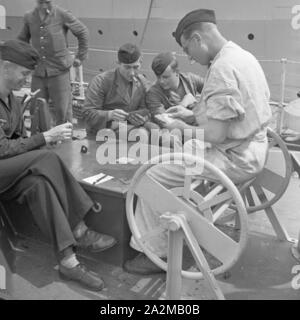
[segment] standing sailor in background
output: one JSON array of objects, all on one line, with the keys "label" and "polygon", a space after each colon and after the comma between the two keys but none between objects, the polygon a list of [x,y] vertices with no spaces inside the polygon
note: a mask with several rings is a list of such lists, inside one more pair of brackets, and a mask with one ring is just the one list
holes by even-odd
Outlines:
[{"label": "standing sailor in background", "polygon": [[100,251],[111,247],[117,242],[110,236],[98,233],[89,229],[85,224],[83,220],[85,216],[93,207],[93,203],[56,153],[46,150],[36,150],[48,144],[59,140],[72,139],[72,123],[62,124],[42,133],[38,133],[28,138],[24,126],[20,105],[14,96],[12,90],[20,90],[38,63],[39,56],[36,50],[27,43],[17,40],[10,40],[0,45],[0,201],[14,201],[29,207],[34,219],[42,231],[52,242],[58,254],[59,266],[59,272],[65,278],[76,281],[92,290],[101,290],[104,286],[102,279],[88,270],[78,261],[72,247],[77,246],[94,251]]},{"label": "standing sailor in background", "polygon": [[[52,0],[37,0],[37,6],[31,11],[26,13],[24,17],[24,24],[17,38],[28,43],[31,39],[32,46],[39,52],[41,58],[33,74],[31,88],[32,91],[41,90],[39,97],[45,98],[47,102],[51,99],[54,106],[55,118],[57,125],[67,121],[72,122],[72,98],[69,71],[72,65],[76,67],[80,66],[87,56],[88,48],[88,37],[89,35],[87,27],[68,11],[52,4]],[[68,50],[67,35],[69,29],[78,41],[78,51],[74,58]]]},{"label": "standing sailor in background", "polygon": [[[166,112],[170,107],[180,105],[192,109],[196,102],[196,97],[200,95],[203,85],[203,79],[198,75],[191,73],[183,73],[179,71],[178,62],[175,55],[171,52],[162,52],[154,57],[151,67],[156,76],[157,80],[146,93],[146,104],[151,114],[153,124],[157,124],[159,129],[161,128],[160,123],[161,125],[160,118],[166,116]],[[171,134],[167,129],[158,131],[160,132],[160,142],[162,146],[174,148],[182,147],[182,142],[184,138],[182,135]]]},{"label": "standing sailor in background", "polygon": [[110,128],[114,130],[118,129],[118,122],[128,121],[128,128],[143,126],[149,119],[149,113],[146,108],[145,99],[146,92],[149,87],[149,83],[143,75],[139,73],[142,61],[140,49],[135,44],[128,43],[121,46],[118,51],[118,67],[114,69],[103,72],[93,78],[87,90],[83,111],[83,115],[86,122],[86,129],[88,136],[96,136],[98,131],[105,128]]},{"label": "standing sailor in background", "polygon": [[[271,110],[269,105],[270,91],[263,71],[257,59],[250,53],[231,41],[226,40],[217,28],[215,14],[213,10],[199,9],[189,13],[181,19],[173,35],[189,59],[209,67],[205,78],[201,96],[192,110],[179,106],[171,107],[166,111],[176,120],[164,126],[170,130],[175,128],[182,130],[188,129],[196,149],[192,154],[198,154],[197,149],[203,146],[195,140],[197,130],[204,130],[204,140],[213,146],[204,150],[204,158],[220,169],[235,183],[243,182],[255,176],[263,169],[268,151],[267,126],[271,118]],[[147,174],[168,189],[183,186],[186,173],[185,165],[161,164],[152,167]],[[148,203],[139,200],[135,211],[139,232],[144,235],[158,227],[160,214],[151,209]],[[126,262],[125,267],[127,271],[145,274],[159,271],[157,266],[152,263],[143,253],[133,260]],[[166,233],[161,233],[154,239],[149,240],[148,245],[159,257],[167,257],[167,237]],[[206,170],[194,174],[203,176],[207,174]],[[135,249],[140,250],[133,240],[132,245]]]}]

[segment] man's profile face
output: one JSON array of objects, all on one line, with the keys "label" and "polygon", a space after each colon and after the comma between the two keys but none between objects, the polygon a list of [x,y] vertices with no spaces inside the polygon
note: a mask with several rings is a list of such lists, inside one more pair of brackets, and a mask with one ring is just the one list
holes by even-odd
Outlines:
[{"label": "man's profile face", "polygon": [[119,70],[122,76],[128,81],[132,82],[137,75],[141,66],[141,58],[139,58],[136,62],[129,64],[119,63]]},{"label": "man's profile face", "polygon": [[195,34],[192,34],[190,38],[186,39],[183,34],[180,39],[181,45],[184,52],[188,57],[189,61],[195,61],[202,65],[207,65],[210,63],[210,59],[207,47],[203,42],[200,37]]},{"label": "man's profile face", "polygon": [[7,87],[11,90],[19,90],[26,85],[27,81],[28,82],[31,75],[32,71],[22,66],[20,66],[10,62],[7,62],[6,71],[6,79]]},{"label": "man's profile face", "polygon": [[160,76],[157,76],[157,79],[160,86],[165,90],[176,90],[178,86],[178,73],[177,71],[172,69],[170,64]]}]

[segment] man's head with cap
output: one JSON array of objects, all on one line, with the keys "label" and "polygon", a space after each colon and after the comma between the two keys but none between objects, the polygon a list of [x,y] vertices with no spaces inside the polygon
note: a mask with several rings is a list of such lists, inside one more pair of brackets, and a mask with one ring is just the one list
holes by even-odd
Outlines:
[{"label": "man's head with cap", "polygon": [[192,11],[185,15],[180,21],[177,26],[176,30],[172,34],[175,38],[178,44],[181,46],[181,40],[180,40],[183,33],[188,29],[195,24],[203,23],[205,23],[203,22],[216,24],[216,20],[215,13],[213,10],[205,9],[199,9]]},{"label": "man's head with cap", "polygon": [[198,9],[188,13],[181,19],[172,35],[173,35],[176,41],[183,49],[190,59],[198,62],[203,65],[208,65],[214,54],[212,46],[216,45],[217,48],[225,40],[219,32],[216,26],[216,19],[214,10],[204,9]]},{"label": "man's head with cap", "polygon": [[155,56],[152,62],[152,63],[151,67],[157,78],[157,80],[161,87],[166,90],[173,89],[173,90],[177,89],[177,88],[179,84],[179,77],[178,62],[176,58],[175,53],[169,52],[164,52]]},{"label": "man's head with cap", "polygon": [[37,51],[29,44],[25,42],[18,40],[9,40],[0,44],[0,56],[2,76],[9,79],[10,86],[15,86],[18,88],[10,88],[16,90],[26,82],[26,78],[35,68],[37,64],[39,59],[39,55]]},{"label": "man's head with cap", "polygon": [[118,56],[119,70],[122,76],[129,81],[131,81],[135,79],[137,73],[140,68],[141,64],[141,52],[139,48],[139,47],[134,44],[128,43],[126,43],[119,48],[118,52]]},{"label": "man's head with cap", "polygon": [[38,52],[29,44],[25,42],[18,40],[9,40],[0,44],[0,56],[1,60],[9,61],[24,67],[28,69],[33,70],[38,62],[39,58]]},{"label": "man's head with cap", "polygon": [[36,7],[42,12],[49,13],[49,10],[50,12],[53,6],[52,1],[52,0],[36,0]]}]

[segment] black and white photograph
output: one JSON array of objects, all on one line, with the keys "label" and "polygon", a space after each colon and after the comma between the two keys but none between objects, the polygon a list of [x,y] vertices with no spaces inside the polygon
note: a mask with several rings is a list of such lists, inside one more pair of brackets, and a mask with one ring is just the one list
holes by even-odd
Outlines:
[{"label": "black and white photograph", "polygon": [[[106,318],[110,319],[183,316],[197,318],[219,310],[206,301],[300,300],[300,1],[292,0],[0,0],[0,298],[4,303],[23,300],[94,300],[88,319]],[[226,312],[235,309],[235,305],[222,305]],[[23,311],[12,304],[8,310]],[[76,316],[75,302],[69,310]],[[255,304],[247,307],[253,313],[256,309]]]}]

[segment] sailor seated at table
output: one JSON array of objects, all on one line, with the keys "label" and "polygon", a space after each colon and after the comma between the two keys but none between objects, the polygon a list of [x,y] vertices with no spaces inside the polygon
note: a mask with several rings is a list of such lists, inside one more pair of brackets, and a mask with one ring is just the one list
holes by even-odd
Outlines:
[{"label": "sailor seated at table", "polygon": [[[272,115],[269,103],[270,93],[264,72],[256,58],[250,53],[231,41],[226,40],[217,28],[214,10],[198,9],[187,14],[179,23],[173,35],[188,57],[203,65],[209,66],[202,92],[200,99],[192,110],[179,106],[175,106],[169,109],[175,121],[170,124],[164,124],[168,129],[177,128],[182,131],[190,128],[191,138],[191,148],[188,152],[194,155],[202,154],[203,158],[221,170],[235,183],[240,183],[248,180],[257,175],[263,169],[266,159],[268,150],[267,127]],[[164,163],[153,166],[147,171],[147,175],[166,188],[171,189],[183,186],[187,173],[185,165]],[[159,226],[161,213],[152,208],[150,204],[142,199],[138,199],[135,212],[135,218],[140,233],[146,235]],[[127,271],[142,274],[160,272],[162,271],[141,252],[137,257],[126,262],[124,266]],[[167,232],[162,232],[147,241],[147,247],[159,257],[166,258],[168,251]],[[192,173],[193,176],[215,178],[210,172],[195,167]],[[209,142],[212,147],[203,149],[203,144],[195,137],[198,130],[204,131],[204,141]],[[134,249],[142,251],[133,238],[131,244]]]},{"label": "sailor seated at table", "polygon": [[58,155],[50,150],[37,150],[54,142],[72,139],[72,123],[65,123],[57,126],[45,132],[36,134],[28,137],[24,125],[22,109],[13,92],[20,89],[28,79],[38,63],[39,59],[38,52],[27,43],[17,40],[8,40],[0,45],[0,200],[4,202],[18,203],[22,206],[27,206],[40,229],[53,245],[57,256],[59,273],[65,279],[76,281],[87,288],[98,291],[104,289],[104,283],[100,276],[88,270],[79,260],[74,251],[75,246],[95,252],[107,249],[115,245],[116,241],[113,237],[93,231],[85,224],[84,219],[94,206],[93,201],[85,192]]},{"label": "sailor seated at table", "polygon": [[156,115],[165,113],[167,109],[173,106],[180,105],[190,109],[192,109],[196,102],[198,97],[201,93],[203,86],[203,78],[195,74],[189,72],[187,73],[180,72],[177,59],[174,53],[170,52],[164,52],[156,55],[152,62],[152,69],[157,79],[154,85],[152,85],[146,94],[146,104],[155,122],[156,118]]},{"label": "sailor seated at table", "polygon": [[145,98],[146,91],[150,86],[149,81],[139,72],[142,62],[141,50],[134,44],[128,43],[121,46],[118,51],[118,66],[114,69],[103,72],[94,77],[89,85],[86,93],[86,97],[83,109],[83,116],[86,122],[86,129],[88,137],[95,137],[99,130],[108,128],[118,132],[119,127],[119,123],[126,123],[128,130],[138,127],[142,127],[150,118],[150,112],[146,109]]},{"label": "sailor seated at table", "polygon": [[[195,74],[188,72],[189,73],[184,73],[179,70],[178,62],[174,53],[170,52],[162,52],[155,56],[152,62],[152,69],[157,79],[157,80],[146,93],[146,104],[151,114],[152,121],[157,124],[162,128],[162,122],[173,121],[166,112],[170,107],[181,105],[186,108],[192,109],[195,105],[197,101],[197,96],[200,96],[203,86],[203,78]],[[164,132],[164,136],[166,139],[166,135]]]}]

